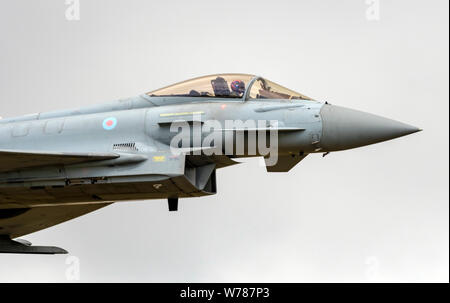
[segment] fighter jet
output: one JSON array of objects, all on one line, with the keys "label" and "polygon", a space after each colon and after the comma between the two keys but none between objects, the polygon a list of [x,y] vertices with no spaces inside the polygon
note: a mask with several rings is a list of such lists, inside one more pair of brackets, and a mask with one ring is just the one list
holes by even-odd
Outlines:
[{"label": "fighter jet", "polygon": [[47,112],[0,120],[0,253],[58,254],[67,253],[63,248],[32,246],[29,242],[14,239],[61,223],[94,211],[117,202],[134,200],[167,199],[169,211],[177,211],[179,199],[206,196],[216,194],[216,170],[237,164],[240,157],[264,157],[268,172],[288,172],[309,154],[325,154],[373,144],[418,132],[419,128],[379,116],[318,101],[258,76],[243,74],[217,74],[189,80],[131,98],[118,100],[107,104],[90,106],[77,109]]}]

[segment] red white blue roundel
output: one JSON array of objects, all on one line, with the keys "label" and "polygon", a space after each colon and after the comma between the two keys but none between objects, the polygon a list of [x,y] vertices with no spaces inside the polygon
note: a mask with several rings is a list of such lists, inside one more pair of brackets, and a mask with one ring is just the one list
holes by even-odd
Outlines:
[{"label": "red white blue roundel", "polygon": [[113,117],[112,117],[105,119],[103,122],[103,128],[106,130],[111,130],[115,128],[117,124],[117,119]]}]

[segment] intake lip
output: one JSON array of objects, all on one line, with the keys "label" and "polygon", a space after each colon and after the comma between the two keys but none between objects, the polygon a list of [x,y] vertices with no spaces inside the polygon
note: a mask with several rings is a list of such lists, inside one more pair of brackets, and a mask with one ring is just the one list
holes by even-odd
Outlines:
[{"label": "intake lip", "polygon": [[350,149],[381,142],[407,135],[420,131],[417,127],[379,116],[343,107],[325,104],[322,108],[320,112],[322,119],[322,136],[320,144],[323,151],[336,151]]}]

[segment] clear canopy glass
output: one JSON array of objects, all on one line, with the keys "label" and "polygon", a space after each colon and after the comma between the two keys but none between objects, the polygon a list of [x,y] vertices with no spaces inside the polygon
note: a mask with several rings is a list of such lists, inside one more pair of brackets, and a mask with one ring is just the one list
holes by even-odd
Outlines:
[{"label": "clear canopy glass", "polygon": [[252,85],[250,89],[249,99],[286,99],[290,100],[294,99],[307,100],[313,100],[313,99],[284,87],[280,85],[270,81],[262,78],[258,78]]},{"label": "clear canopy glass", "polygon": [[243,97],[247,87],[250,82],[254,77],[253,75],[237,74],[222,74],[218,75],[213,75],[196,78],[182,82],[148,93],[149,96],[154,97],[156,96],[161,97],[206,97],[229,98],[241,98]]},{"label": "clear canopy glass", "polygon": [[148,93],[149,97],[181,97],[236,98],[241,99],[245,96],[249,99],[290,99],[313,100],[312,99],[268,80],[253,75],[241,74],[219,74],[201,77],[189,80],[165,87]]}]

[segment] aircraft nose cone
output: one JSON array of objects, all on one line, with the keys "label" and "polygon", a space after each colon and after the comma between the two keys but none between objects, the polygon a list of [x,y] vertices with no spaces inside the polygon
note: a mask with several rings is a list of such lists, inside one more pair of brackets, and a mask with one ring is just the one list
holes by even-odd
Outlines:
[{"label": "aircraft nose cone", "polygon": [[320,113],[322,118],[322,136],[320,145],[324,151],[335,151],[349,149],[363,146],[393,139],[420,131],[420,129],[416,127],[396,121],[375,115],[355,110],[342,107],[325,104],[322,108]]}]

